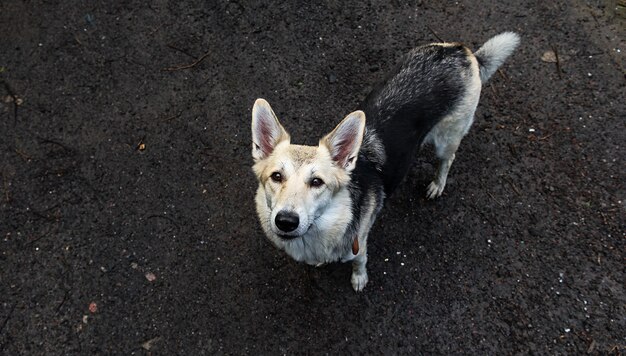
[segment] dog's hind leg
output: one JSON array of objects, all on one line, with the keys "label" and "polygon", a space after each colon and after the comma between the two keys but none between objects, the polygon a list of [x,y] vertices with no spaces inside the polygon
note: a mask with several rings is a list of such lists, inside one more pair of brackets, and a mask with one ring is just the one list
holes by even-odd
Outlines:
[{"label": "dog's hind leg", "polygon": [[471,95],[467,96],[456,110],[436,125],[427,136],[426,141],[431,142],[434,146],[436,155],[439,160],[437,171],[434,179],[430,184],[427,190],[427,198],[432,199],[439,197],[442,193],[445,187],[448,174],[451,166],[455,158],[455,154],[463,138],[468,132],[473,122],[474,116],[480,93],[480,90],[473,90]]},{"label": "dog's hind leg", "polygon": [[460,141],[441,147],[436,147],[437,154],[439,162],[435,177],[428,187],[427,192],[427,198],[432,199],[439,197],[442,193],[445,187],[448,174],[451,166],[455,158],[455,153],[460,143]]},{"label": "dog's hind leg", "polygon": [[442,193],[445,187],[450,168],[455,158],[455,154],[463,138],[468,132],[472,122],[474,111],[473,109],[470,115],[464,115],[462,120],[452,117],[439,123],[429,134],[428,141],[432,142],[434,146],[436,155],[439,160],[437,171],[434,179],[427,188],[427,198],[432,199],[439,197]]}]

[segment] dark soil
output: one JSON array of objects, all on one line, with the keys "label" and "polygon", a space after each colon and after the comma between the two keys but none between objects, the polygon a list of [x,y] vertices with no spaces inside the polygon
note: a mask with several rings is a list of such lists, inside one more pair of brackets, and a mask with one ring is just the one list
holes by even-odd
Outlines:
[{"label": "dark soil", "polygon": [[[626,221],[624,24],[611,1],[413,1],[315,2],[215,1],[93,2],[8,1],[0,1],[0,354],[274,354],[586,354],[626,353],[625,227]],[[250,111],[255,98],[267,98],[296,142],[313,144],[351,110],[404,52],[417,45],[439,40],[462,41],[475,49],[492,36],[507,29],[521,33],[522,45],[484,88],[474,127],[460,147],[444,196],[433,202],[424,199],[435,161],[430,150],[422,152],[408,178],[387,204],[369,236],[369,285],[360,295],[351,290],[349,265],[335,264],[317,269],[296,263],[267,243],[257,221],[252,200],[257,185],[250,168]],[[543,61],[543,54],[556,50],[559,63]]]}]

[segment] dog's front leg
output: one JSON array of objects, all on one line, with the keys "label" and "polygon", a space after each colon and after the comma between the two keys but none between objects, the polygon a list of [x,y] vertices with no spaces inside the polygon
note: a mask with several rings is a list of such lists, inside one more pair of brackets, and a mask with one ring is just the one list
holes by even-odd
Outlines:
[{"label": "dog's front leg", "polygon": [[366,268],[367,258],[367,252],[366,239],[363,239],[358,253],[355,257],[352,262],[352,266],[353,272],[352,271],[351,281],[353,288],[356,292],[362,291],[366,285],[368,281],[368,277]]}]

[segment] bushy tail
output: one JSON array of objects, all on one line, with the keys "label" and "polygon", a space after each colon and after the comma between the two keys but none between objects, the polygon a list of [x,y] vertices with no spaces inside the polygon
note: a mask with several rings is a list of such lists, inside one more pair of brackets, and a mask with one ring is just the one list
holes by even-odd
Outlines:
[{"label": "bushy tail", "polygon": [[479,63],[480,75],[481,82],[485,83],[504,62],[520,43],[520,36],[513,32],[505,32],[491,38],[480,48],[474,53]]}]

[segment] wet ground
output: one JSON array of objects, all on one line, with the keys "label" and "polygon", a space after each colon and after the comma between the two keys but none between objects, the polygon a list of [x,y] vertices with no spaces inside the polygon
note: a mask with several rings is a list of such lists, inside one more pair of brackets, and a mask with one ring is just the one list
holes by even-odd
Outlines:
[{"label": "wet ground", "polygon": [[[297,2],[229,1],[91,3],[1,1],[0,7],[0,354],[377,354],[601,354],[626,352],[625,228],[625,88],[623,19],[614,3],[599,1],[437,1]],[[250,168],[250,109],[257,96],[267,98],[296,142],[314,144],[356,105],[404,52],[417,45],[441,40],[462,41],[475,49],[492,36],[507,29],[521,33],[522,45],[484,88],[474,128],[459,149],[444,196],[433,202],[423,198],[435,167],[431,149],[421,152],[407,180],[388,202],[369,236],[369,286],[359,295],[350,288],[350,266],[337,264],[315,269],[294,262],[266,242],[255,216],[253,199],[256,183]]]}]

